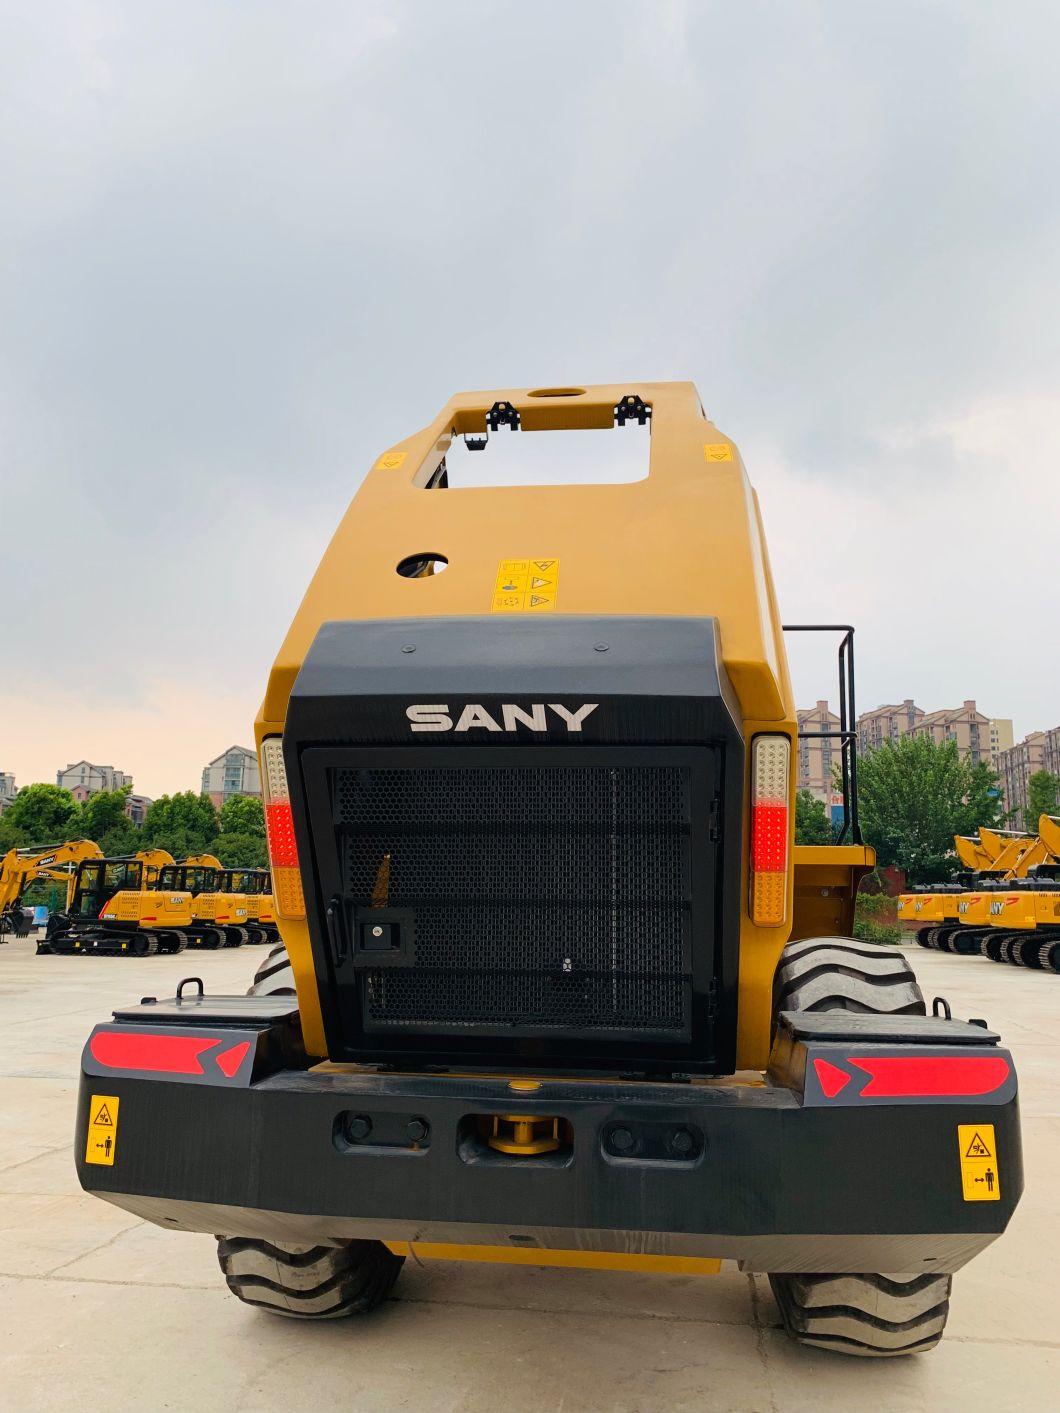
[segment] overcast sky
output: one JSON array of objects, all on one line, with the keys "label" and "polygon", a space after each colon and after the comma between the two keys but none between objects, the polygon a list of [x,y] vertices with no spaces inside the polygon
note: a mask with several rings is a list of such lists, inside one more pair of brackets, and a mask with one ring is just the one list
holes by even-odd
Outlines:
[{"label": "overcast sky", "polygon": [[[1060,14],[1051,3],[537,3],[310,3],[0,2],[0,765],[26,784],[81,756],[128,769],[146,794],[198,785],[202,764],[233,742],[247,743],[269,664],[325,543],[367,465],[462,388],[691,377],[710,415],[739,445],[761,497],[786,620],[850,619],[858,625],[860,706],[912,696],[928,710],[974,697],[987,714],[1014,717],[1017,733],[1060,723],[1058,652],[1060,371],[1060,89],[1056,77]],[[835,692],[820,658],[794,663],[800,703]]]}]

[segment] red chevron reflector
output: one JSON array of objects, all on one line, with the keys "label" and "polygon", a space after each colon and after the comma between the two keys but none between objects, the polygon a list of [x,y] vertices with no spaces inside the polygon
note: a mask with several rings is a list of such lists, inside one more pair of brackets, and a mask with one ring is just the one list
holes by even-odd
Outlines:
[{"label": "red chevron reflector", "polygon": [[828,1061],[820,1058],[815,1058],[813,1064],[822,1090],[826,1097],[830,1099],[840,1092],[850,1080],[851,1076],[847,1073]]},{"label": "red chevron reflector", "polygon": [[205,1073],[200,1057],[207,1051],[222,1043],[220,1037],[202,1037],[170,1033],[152,1033],[113,1031],[100,1031],[91,1037],[90,1052],[100,1065],[108,1068],[177,1074],[200,1075]]},{"label": "red chevron reflector", "polygon": [[220,1053],[215,1057],[217,1065],[228,1078],[233,1078],[250,1048],[250,1041],[244,1041]]},{"label": "red chevron reflector", "polygon": [[858,1093],[860,1098],[917,1097],[957,1097],[983,1095],[996,1091],[1008,1078],[1011,1069],[1005,1057],[980,1056],[847,1056],[847,1063],[866,1072],[871,1078]]}]

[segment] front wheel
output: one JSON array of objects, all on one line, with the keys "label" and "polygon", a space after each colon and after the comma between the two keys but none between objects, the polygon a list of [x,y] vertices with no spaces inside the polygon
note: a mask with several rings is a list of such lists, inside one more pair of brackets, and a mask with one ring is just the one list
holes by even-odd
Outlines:
[{"label": "front wheel", "polygon": [[258,1306],[272,1313],[293,1318],[322,1320],[367,1313],[387,1297],[405,1260],[377,1240],[352,1240],[336,1246],[299,1246],[266,1242],[257,1238],[218,1238],[218,1260],[230,1290],[244,1303]]}]

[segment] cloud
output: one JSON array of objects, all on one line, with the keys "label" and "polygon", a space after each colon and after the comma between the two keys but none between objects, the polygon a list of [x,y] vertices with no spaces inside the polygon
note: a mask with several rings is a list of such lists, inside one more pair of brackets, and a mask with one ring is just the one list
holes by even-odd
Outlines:
[{"label": "cloud", "polygon": [[[1060,713],[1023,648],[1016,670],[979,642],[974,623],[988,621],[1002,643],[1026,640],[982,583],[1027,584],[1045,602],[1054,556],[1039,529],[1053,505],[1046,410],[1035,411],[1036,449],[1018,422],[1033,409],[1046,409],[1060,373],[1060,186],[1053,179],[1060,95],[1051,58],[1060,34],[1055,8],[1028,3],[992,10],[951,4],[544,2],[534,7],[321,1],[220,8],[204,1],[57,0],[46,8],[1,2],[0,115],[5,136],[5,261],[0,265],[1,585],[4,660],[15,664],[41,720],[53,721],[48,761],[86,754],[81,724],[92,711],[145,712],[163,679],[188,683],[202,710],[190,755],[199,764],[229,743],[220,704],[245,700],[251,713],[273,653],[322,548],[365,469],[380,450],[424,423],[454,389],[540,383],[693,377],[711,414],[742,448],[761,487],[785,603],[856,619],[863,608],[863,700],[922,693],[926,707],[972,694],[1025,727],[1050,724]],[[23,778],[43,767],[10,713],[0,718],[0,765]],[[931,516],[961,532],[912,543],[904,526]],[[173,755],[145,756],[145,778],[168,779]],[[988,467],[976,440],[999,428]],[[993,533],[976,532],[968,487]],[[831,680],[800,682],[803,695],[823,695]]]}]

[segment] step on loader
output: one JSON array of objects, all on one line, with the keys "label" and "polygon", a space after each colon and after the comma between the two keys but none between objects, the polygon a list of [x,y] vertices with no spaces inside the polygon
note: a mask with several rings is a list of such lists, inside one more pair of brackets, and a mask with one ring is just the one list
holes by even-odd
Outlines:
[{"label": "step on loader", "polygon": [[[943,1334],[954,1273],[1003,1233],[1023,1189],[1016,1076],[1011,1056],[987,1026],[930,1013],[905,954],[850,938],[858,880],[874,865],[857,823],[852,629],[781,623],[756,499],[734,443],[707,419],[691,383],[649,383],[458,394],[432,424],[381,454],[341,523],[278,653],[257,724],[272,880],[282,944],[264,959],[248,995],[212,995],[195,982],[101,1018],[85,1045],[75,1142],[84,1189],[162,1227],[215,1234],[228,1289],[252,1307],[311,1320],[366,1313],[388,1295],[406,1257],[708,1274],[725,1258],[769,1277],[784,1325],[795,1341],[859,1356],[909,1355],[931,1349]],[[839,638],[843,824],[834,846],[793,844],[798,731],[784,635],[810,630]],[[601,460],[632,425],[650,428],[650,460],[640,481],[463,488],[449,483],[449,462],[519,436],[560,469],[564,431],[597,438]]]}]

